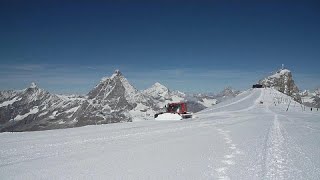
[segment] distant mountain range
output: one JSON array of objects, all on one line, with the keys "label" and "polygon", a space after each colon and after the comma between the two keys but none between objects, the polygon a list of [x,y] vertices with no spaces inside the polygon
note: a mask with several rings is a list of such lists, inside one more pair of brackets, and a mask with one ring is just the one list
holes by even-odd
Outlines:
[{"label": "distant mountain range", "polygon": [[33,82],[30,87],[23,90],[15,91],[11,90],[7,91],[0,91],[0,131],[24,131],[43,130],[76,127],[94,124],[102,124],[122,122],[128,122],[140,120],[152,120],[155,113],[164,110],[163,107],[170,102],[175,102],[184,101],[188,103],[188,110],[192,112],[197,112],[229,98],[236,96],[241,91],[236,91],[231,88],[227,88],[217,95],[203,94],[188,94],[178,91],[172,91],[160,83],[156,83],[151,87],[143,91],[139,91],[131,85],[118,69],[111,77],[105,77],[85,96],[74,96],[58,95],[52,94],[40,88]]},{"label": "distant mountain range", "polygon": [[313,91],[308,90],[304,90],[304,91],[300,93],[300,95],[302,99],[302,103],[305,105],[309,107],[313,107],[320,108],[320,88],[318,88]]},{"label": "distant mountain range", "polygon": [[[42,130],[77,127],[87,125],[137,121],[142,120],[149,120],[153,119],[154,114],[164,110],[164,106],[170,102],[178,102],[182,101],[187,102],[188,107],[188,111],[197,112],[238,95],[240,92],[228,87],[218,94],[209,93],[195,94],[189,94],[178,91],[172,91],[163,85],[157,82],[148,89],[141,91],[132,86],[119,70],[116,70],[111,77],[104,77],[86,96],[79,96],[75,95],[69,96],[52,94],[47,91],[40,88],[33,82],[30,87],[23,90],[16,90],[0,91],[0,131],[25,131]],[[258,83],[266,87],[271,87],[294,98],[298,102],[303,102],[306,106],[319,107],[320,98],[319,97],[320,92],[318,88],[313,94],[308,91],[300,92],[293,79],[291,71],[287,69],[281,69],[272,75],[262,79]]]}]

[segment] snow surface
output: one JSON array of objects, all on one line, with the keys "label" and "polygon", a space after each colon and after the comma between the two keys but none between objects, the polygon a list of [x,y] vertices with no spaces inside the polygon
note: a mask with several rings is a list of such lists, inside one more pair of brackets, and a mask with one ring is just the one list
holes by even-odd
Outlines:
[{"label": "snow surface", "polygon": [[287,69],[281,69],[281,70],[274,74],[268,77],[271,78],[280,78],[281,75],[284,75],[290,73],[291,71]]},{"label": "snow surface", "polygon": [[217,104],[217,99],[211,99],[203,98],[201,102],[200,100],[199,103],[200,103],[206,107],[210,107],[216,104]]},{"label": "snow surface", "polygon": [[19,121],[22,120],[32,114],[35,114],[39,112],[38,106],[36,106],[32,108],[29,112],[22,115],[17,115],[14,119],[15,121]]},{"label": "snow surface", "polygon": [[304,96],[306,97],[302,97],[301,96],[302,102],[306,102],[311,103],[313,102],[313,96]]},{"label": "snow surface", "polygon": [[292,98],[272,89],[254,89],[243,92],[234,98],[197,113],[196,118],[177,121],[144,121],[103,125],[96,125],[77,128],[33,132],[11,133],[0,133],[0,179],[158,179],[281,179],[320,179],[320,111],[304,111],[300,104],[294,102]]},{"label": "snow surface", "polygon": [[164,114],[159,114],[157,118],[154,119],[156,120],[181,120],[182,118],[181,116],[177,114],[167,113],[162,113]]},{"label": "snow surface", "polygon": [[17,101],[20,101],[22,99],[18,97],[14,97],[14,98],[8,101],[5,101],[0,104],[0,107],[2,107],[10,105]]},{"label": "snow surface", "polygon": [[318,89],[317,89],[313,92],[308,91],[310,90],[304,90],[304,91],[300,93],[301,97],[303,103],[312,103],[314,101],[314,97],[316,96],[320,96],[318,95],[320,94]]},{"label": "snow surface", "polygon": [[72,113],[77,111],[80,106],[75,106],[77,107],[74,107],[66,111],[66,113]]}]

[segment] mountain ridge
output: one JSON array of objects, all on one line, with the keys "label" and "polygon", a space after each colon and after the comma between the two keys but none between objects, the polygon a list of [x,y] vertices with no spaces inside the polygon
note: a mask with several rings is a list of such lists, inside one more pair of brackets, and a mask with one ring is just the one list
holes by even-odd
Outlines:
[{"label": "mountain ridge", "polygon": [[[76,127],[95,124],[103,124],[123,122],[130,122],[140,120],[148,120],[153,119],[153,115],[157,112],[166,110],[163,108],[167,103],[183,101],[188,103],[188,110],[192,112],[197,112],[238,95],[240,91],[233,90],[231,87],[227,87],[221,92],[217,94],[210,93],[194,94],[188,94],[178,91],[173,91],[163,85],[158,81],[150,87],[142,91],[137,90],[123,75],[118,69],[111,76],[101,78],[100,82],[89,91],[86,96],[76,96],[56,95],[40,88],[35,83],[31,83],[30,87],[23,90],[15,91],[11,90],[5,91],[0,91],[0,131],[19,131],[42,130],[64,128]],[[290,92],[295,95],[297,87],[294,83],[294,92],[285,83],[278,85],[278,81],[283,82],[278,78],[285,78],[289,83],[293,82],[291,72],[286,70],[284,73],[278,72],[280,74],[265,78],[267,80],[260,82],[273,87],[280,91],[284,89],[284,92]],[[287,74],[282,77],[281,74]]]},{"label": "mountain ridge", "polygon": [[30,86],[23,90],[16,90],[0,91],[0,131],[24,131],[41,130],[76,127],[94,124],[104,124],[122,122],[129,122],[139,120],[148,120],[153,119],[153,115],[157,112],[164,111],[164,107],[168,102],[185,101],[188,103],[188,110],[194,112],[200,111],[216,103],[217,102],[204,104],[201,101],[206,98],[202,97],[192,98],[184,93],[179,91],[171,91],[165,86],[157,82],[149,88],[143,91],[136,90],[118,69],[111,76],[102,78],[85,96],[72,95],[72,96],[52,94],[38,87],[36,83],[32,82]]}]

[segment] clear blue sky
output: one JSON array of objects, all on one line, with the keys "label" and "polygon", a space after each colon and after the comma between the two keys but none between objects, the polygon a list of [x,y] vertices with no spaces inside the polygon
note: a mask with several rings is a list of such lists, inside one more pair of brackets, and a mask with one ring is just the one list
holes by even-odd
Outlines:
[{"label": "clear blue sky", "polygon": [[0,89],[21,89],[27,87],[33,81],[37,82],[40,87],[55,93],[77,93],[86,94],[104,76],[110,76],[115,69],[120,69],[130,82],[138,89],[145,89],[157,81],[171,88],[191,92],[218,92],[226,86],[231,86],[237,89],[245,89],[261,78],[278,69],[283,64],[292,71],[295,79],[300,89],[312,89],[320,86],[320,1],[242,1],[238,3],[234,1],[154,1],[150,2],[140,1],[133,2],[125,1],[118,1],[108,2],[96,1],[76,3],[69,1],[14,1],[0,1]]}]

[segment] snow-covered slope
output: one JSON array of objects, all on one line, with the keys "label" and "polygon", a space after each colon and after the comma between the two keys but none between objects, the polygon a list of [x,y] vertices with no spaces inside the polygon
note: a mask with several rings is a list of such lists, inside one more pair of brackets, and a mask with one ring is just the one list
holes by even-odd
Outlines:
[{"label": "snow-covered slope", "polygon": [[181,121],[142,121],[138,122],[88,126],[76,128],[45,131],[14,133],[0,133],[0,177],[4,179],[176,179],[295,179],[320,179],[320,122],[320,111],[304,111],[300,104],[296,102],[292,98],[273,89],[265,88],[248,90],[229,100],[195,114],[195,118]]}]

